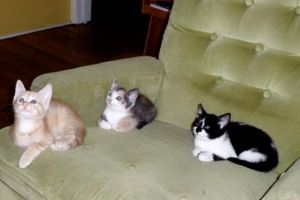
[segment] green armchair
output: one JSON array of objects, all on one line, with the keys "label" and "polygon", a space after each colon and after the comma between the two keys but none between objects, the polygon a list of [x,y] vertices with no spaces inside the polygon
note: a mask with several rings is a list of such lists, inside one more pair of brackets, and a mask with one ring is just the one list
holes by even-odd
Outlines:
[{"label": "green armchair", "polygon": [[[18,169],[18,163],[22,150],[14,146],[8,135],[8,127],[0,130],[0,199],[18,199],[85,200],[90,199],[117,200],[165,200],[170,199],[235,200],[278,200],[300,199],[300,133],[300,89],[300,3],[296,0],[257,1],[251,0],[175,0],[167,27],[163,39],[159,59],[143,56],[101,63],[69,70],[41,75],[32,82],[31,90],[39,90],[47,83],[53,84],[55,97],[67,102],[78,110],[87,128],[87,137],[84,145],[71,151],[61,152],[45,151],[26,169]],[[192,156],[193,138],[190,128],[200,102],[211,112],[218,114],[230,112],[234,120],[247,122],[263,129],[272,137],[278,148],[279,154],[279,165],[269,173],[258,172],[226,161],[203,163]],[[101,129],[95,124],[104,107],[104,99],[113,77],[117,79],[121,85],[127,88],[139,87],[141,92],[147,95],[157,105],[158,113],[156,120],[143,128],[129,133],[119,133]]]}]

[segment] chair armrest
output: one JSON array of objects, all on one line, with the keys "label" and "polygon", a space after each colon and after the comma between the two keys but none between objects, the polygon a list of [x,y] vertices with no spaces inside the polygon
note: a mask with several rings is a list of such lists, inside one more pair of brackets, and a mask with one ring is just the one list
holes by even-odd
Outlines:
[{"label": "chair armrest", "polygon": [[54,97],[72,105],[79,113],[86,125],[96,125],[96,122],[105,105],[105,98],[113,78],[117,79],[121,86],[125,87],[127,89],[138,87],[142,93],[148,96],[151,100],[155,102],[158,96],[163,76],[163,66],[161,62],[155,58],[146,56],[136,57],[116,60],[62,71],[44,74],[39,76],[34,79],[31,86],[31,90],[37,91],[44,87],[47,83],[51,83],[53,85]]},{"label": "chair armrest", "polygon": [[262,200],[289,200],[300,199],[300,159],[298,159],[287,171],[283,173],[272,187],[267,193]]}]

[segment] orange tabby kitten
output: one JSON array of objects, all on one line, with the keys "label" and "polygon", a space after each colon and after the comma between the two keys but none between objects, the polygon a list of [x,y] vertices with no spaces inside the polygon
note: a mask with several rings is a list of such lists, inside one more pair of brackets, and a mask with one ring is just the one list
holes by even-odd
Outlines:
[{"label": "orange tabby kitten", "polygon": [[13,103],[15,117],[13,125],[11,126],[10,133],[14,143],[18,146],[26,148],[19,161],[19,167],[24,168],[28,166],[42,151],[49,147],[53,150],[60,151],[64,151],[80,145],[84,142],[85,132],[85,128],[78,114],[67,105],[57,100],[51,100],[52,94],[52,87],[49,83],[41,90],[39,92],[27,91],[22,83],[19,79],[16,84],[15,93]]}]

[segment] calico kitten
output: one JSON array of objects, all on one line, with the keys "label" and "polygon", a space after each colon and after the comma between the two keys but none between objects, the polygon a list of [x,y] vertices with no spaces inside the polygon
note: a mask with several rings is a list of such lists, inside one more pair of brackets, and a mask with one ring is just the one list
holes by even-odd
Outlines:
[{"label": "calico kitten", "polygon": [[100,117],[97,122],[98,126],[104,129],[113,129],[119,132],[127,132],[136,128],[141,130],[141,128],[155,119],[157,112],[154,104],[145,96],[139,93],[139,91],[137,88],[126,91],[124,88],[120,87],[117,81],[113,79],[110,89],[106,98],[106,106],[103,113]]},{"label": "calico kitten", "polygon": [[22,83],[19,79],[16,84],[15,93],[13,100],[14,116],[14,122],[11,127],[10,134],[15,144],[18,146],[26,148],[19,161],[19,168],[26,168],[38,155],[48,147],[49,147],[53,150],[60,151],[64,151],[80,145],[84,142],[85,132],[85,128],[78,114],[67,105],[57,100],[51,99],[52,95],[52,87],[49,83],[41,90],[39,92],[27,91]]},{"label": "calico kitten", "polygon": [[201,104],[199,104],[198,112],[197,116],[192,124],[192,131],[194,135],[194,146],[193,155],[202,161],[227,160],[232,162],[255,170],[267,172],[274,168],[278,162],[278,154],[274,143],[268,135],[260,129],[244,123],[230,121],[231,115],[227,113],[220,116],[213,115],[206,112]]}]

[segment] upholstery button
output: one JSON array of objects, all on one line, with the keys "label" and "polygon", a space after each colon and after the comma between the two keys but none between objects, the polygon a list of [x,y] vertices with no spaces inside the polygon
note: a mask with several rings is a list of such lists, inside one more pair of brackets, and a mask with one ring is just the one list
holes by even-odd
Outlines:
[{"label": "upholstery button", "polygon": [[188,200],[189,199],[187,195],[185,194],[180,194],[179,199],[180,200]]},{"label": "upholstery button", "polygon": [[217,39],[218,37],[219,36],[215,33],[212,33],[210,37],[211,40],[213,41]]},{"label": "upholstery button", "polygon": [[272,92],[271,91],[267,89],[267,90],[264,91],[263,96],[266,98],[270,98],[272,94]]},{"label": "upholstery button", "polygon": [[256,43],[255,50],[258,52],[260,52],[264,50],[264,45],[260,43],[258,43],[257,45]]},{"label": "upholstery button", "polygon": [[245,5],[249,7],[253,5],[254,4],[254,0],[245,0]]},{"label": "upholstery button", "polygon": [[85,144],[83,145],[84,149],[92,149],[92,146],[87,144]]},{"label": "upholstery button", "polygon": [[127,169],[132,170],[136,169],[136,165],[133,164],[129,164],[127,167]]},{"label": "upholstery button", "polygon": [[286,172],[282,172],[284,173],[280,174],[279,178],[280,176],[280,178],[285,175]]},{"label": "upholstery button", "polygon": [[136,80],[137,79],[132,78],[134,79],[130,79],[130,83],[133,85],[137,85]]},{"label": "upholstery button", "polygon": [[100,88],[95,88],[94,91],[94,97],[96,97],[96,98],[101,96],[102,92]]},{"label": "upholstery button", "polygon": [[300,7],[297,7],[295,13],[296,11],[296,15],[300,15]]},{"label": "upholstery button", "polygon": [[216,84],[218,84],[219,85],[224,83],[224,81],[223,77],[220,77],[220,76],[216,78]]}]

